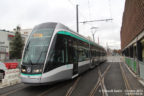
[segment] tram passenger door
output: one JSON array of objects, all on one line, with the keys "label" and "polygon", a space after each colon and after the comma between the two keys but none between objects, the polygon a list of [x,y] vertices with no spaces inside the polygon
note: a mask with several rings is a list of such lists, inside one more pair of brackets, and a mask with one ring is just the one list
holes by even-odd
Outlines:
[{"label": "tram passenger door", "polygon": [[73,74],[72,72],[73,76],[74,76],[78,74],[78,63],[77,50],[77,44],[76,40],[73,40],[73,38],[69,38],[69,43],[68,41],[69,45],[68,43],[69,47],[68,50],[69,50],[68,54],[69,54],[68,58],[69,56],[69,60],[73,65]]},{"label": "tram passenger door", "polygon": [[77,56],[75,56],[73,62],[73,75],[79,74],[78,73],[78,65]]},{"label": "tram passenger door", "polygon": [[78,74],[78,55],[77,52],[78,54],[77,49],[77,43],[75,39],[73,42],[73,76]]}]

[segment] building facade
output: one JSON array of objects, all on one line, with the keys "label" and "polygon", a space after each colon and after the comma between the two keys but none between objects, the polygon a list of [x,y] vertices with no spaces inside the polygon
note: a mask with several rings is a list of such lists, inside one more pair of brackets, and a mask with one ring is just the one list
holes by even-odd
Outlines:
[{"label": "building facade", "polygon": [[[9,56],[10,47],[10,43],[12,40],[12,39],[15,35],[15,33],[10,31],[0,30],[0,61],[7,60],[8,60],[10,55]],[[22,34],[22,38],[24,41],[25,42],[28,36],[29,35],[26,35]]]},{"label": "building facade", "polygon": [[26,35],[30,35],[30,34],[32,31],[32,29],[21,29],[21,34]]},{"label": "building facade", "polygon": [[123,55],[124,55],[131,58],[135,58],[139,60],[140,61],[144,61],[144,0],[126,0],[125,3],[125,7],[123,15],[123,20],[121,30],[121,34],[120,32],[121,38],[121,47]]}]

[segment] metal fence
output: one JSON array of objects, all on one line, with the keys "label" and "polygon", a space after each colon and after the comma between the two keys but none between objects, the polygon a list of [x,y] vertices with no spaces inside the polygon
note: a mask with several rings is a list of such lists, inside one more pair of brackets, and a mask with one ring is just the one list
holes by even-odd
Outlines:
[{"label": "metal fence", "polygon": [[134,72],[138,74],[138,72],[137,61],[135,59],[131,58],[125,57],[125,62]]},{"label": "metal fence", "polygon": [[144,62],[139,61],[140,71],[140,77],[144,79]]},{"label": "metal fence", "polygon": [[144,62],[138,61],[138,60],[133,58],[125,57],[125,62],[129,67],[129,68],[143,79],[144,79]]}]

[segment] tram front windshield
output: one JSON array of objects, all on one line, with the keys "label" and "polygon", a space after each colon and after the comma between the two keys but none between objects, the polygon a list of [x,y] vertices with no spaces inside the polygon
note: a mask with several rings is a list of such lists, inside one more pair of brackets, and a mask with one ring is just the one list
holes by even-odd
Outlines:
[{"label": "tram front windshield", "polygon": [[34,29],[29,38],[26,45],[24,54],[23,58],[23,62],[21,63],[24,65],[40,65],[44,64],[44,63],[46,56],[46,55],[48,48],[52,35],[54,31],[54,28],[44,28],[40,29]]}]

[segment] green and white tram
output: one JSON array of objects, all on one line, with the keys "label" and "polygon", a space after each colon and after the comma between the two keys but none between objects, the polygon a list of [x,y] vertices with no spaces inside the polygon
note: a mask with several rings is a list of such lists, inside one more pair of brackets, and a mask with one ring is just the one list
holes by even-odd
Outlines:
[{"label": "green and white tram", "polygon": [[91,41],[86,38],[75,32],[74,32],[67,27],[60,23],[48,22],[49,23],[44,23],[36,26],[33,30],[28,39],[23,52],[21,68],[21,78],[23,83],[34,84],[52,83],[55,82],[74,78],[83,72],[91,68],[91,69],[102,62],[106,62],[106,53],[105,49],[101,46]]}]

